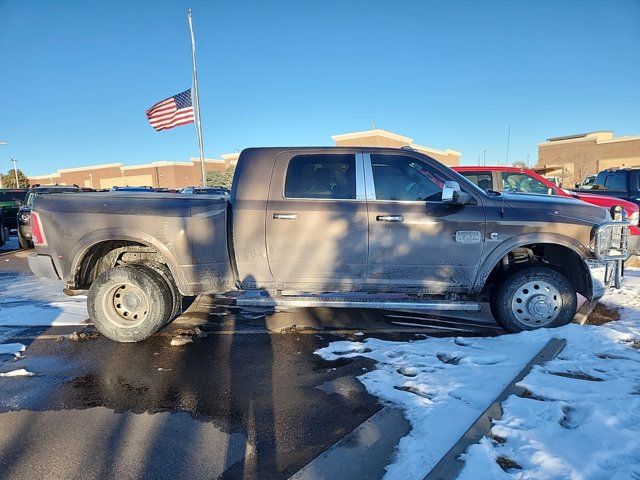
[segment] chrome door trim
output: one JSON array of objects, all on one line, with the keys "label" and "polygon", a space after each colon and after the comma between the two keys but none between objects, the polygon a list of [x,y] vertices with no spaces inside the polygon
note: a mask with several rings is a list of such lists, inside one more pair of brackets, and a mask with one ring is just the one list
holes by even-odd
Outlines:
[{"label": "chrome door trim", "polygon": [[371,161],[371,155],[368,153],[363,154],[364,172],[365,196],[366,200],[376,200],[375,186],[374,181],[372,168]]},{"label": "chrome door trim", "polygon": [[364,168],[364,162],[363,155],[361,152],[355,154],[355,163],[356,185],[356,200],[365,200],[366,198],[365,180],[363,168]]}]

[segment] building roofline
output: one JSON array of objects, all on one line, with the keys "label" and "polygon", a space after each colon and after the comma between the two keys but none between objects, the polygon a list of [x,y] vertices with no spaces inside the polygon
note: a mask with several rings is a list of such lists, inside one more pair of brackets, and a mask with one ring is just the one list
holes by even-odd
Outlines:
[{"label": "building roofline", "polygon": [[374,129],[370,130],[334,135],[331,137],[334,142],[377,136],[379,136],[406,143],[408,145],[413,144],[413,139],[411,138],[382,129]]},{"label": "building roofline", "polygon": [[449,149],[444,150],[444,151],[429,147],[421,145],[415,144],[411,144],[410,147],[419,151],[423,151],[429,153],[433,153],[446,156],[452,155],[456,156],[461,156],[461,153],[457,151]]},{"label": "building roofline", "polygon": [[62,169],[58,169],[57,172],[61,173],[65,173],[90,170],[108,168],[117,168],[122,166],[122,163],[111,163],[109,164],[104,164],[89,166],[81,167],[77,167]]}]

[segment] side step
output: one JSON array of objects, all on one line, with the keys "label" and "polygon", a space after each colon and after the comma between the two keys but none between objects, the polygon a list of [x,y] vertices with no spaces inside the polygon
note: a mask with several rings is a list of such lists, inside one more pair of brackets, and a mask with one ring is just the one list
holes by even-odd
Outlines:
[{"label": "side step", "polygon": [[442,311],[465,311],[478,312],[481,308],[481,304],[477,302],[438,300],[418,300],[409,297],[394,295],[380,295],[376,296],[366,295],[341,295],[337,294],[323,295],[282,295],[273,297],[255,292],[248,292],[236,297],[235,301],[238,306],[265,307],[281,307],[304,308],[314,307],[335,308],[359,308],[396,310],[400,309]]}]

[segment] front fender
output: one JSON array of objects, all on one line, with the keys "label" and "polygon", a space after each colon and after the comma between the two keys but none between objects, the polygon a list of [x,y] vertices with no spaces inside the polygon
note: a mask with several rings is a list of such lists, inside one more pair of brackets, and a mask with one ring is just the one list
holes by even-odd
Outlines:
[{"label": "front fender", "polygon": [[[589,249],[574,238],[559,234],[553,233],[529,233],[510,238],[496,246],[484,260],[480,267],[472,290],[477,293],[481,291],[491,272],[504,256],[516,248],[532,244],[544,244],[559,245],[568,248],[578,255],[584,261],[589,255]],[[585,262],[584,268],[588,276],[589,272]]]}]

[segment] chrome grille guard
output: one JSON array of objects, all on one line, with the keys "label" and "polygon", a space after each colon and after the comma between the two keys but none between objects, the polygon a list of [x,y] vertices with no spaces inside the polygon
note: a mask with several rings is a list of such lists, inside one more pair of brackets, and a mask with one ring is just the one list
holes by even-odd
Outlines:
[{"label": "chrome grille guard", "polygon": [[625,221],[611,221],[598,226],[594,235],[593,250],[595,255],[598,260],[605,262],[617,260],[626,260],[629,256],[628,238],[629,236],[629,223]]}]

